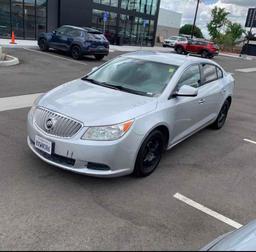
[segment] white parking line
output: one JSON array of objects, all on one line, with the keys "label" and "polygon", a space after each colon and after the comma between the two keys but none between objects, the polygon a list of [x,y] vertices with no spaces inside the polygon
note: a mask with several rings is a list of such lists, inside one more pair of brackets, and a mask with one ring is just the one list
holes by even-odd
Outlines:
[{"label": "white parking line", "polygon": [[33,52],[40,54],[46,55],[52,57],[59,59],[60,59],[72,62],[73,63],[75,63],[83,65],[88,65],[88,64],[77,60],[73,60],[65,57],[58,56],[54,54],[43,52],[37,50],[25,48],[22,49]]},{"label": "white parking line", "polygon": [[248,139],[243,139],[244,141],[254,144],[256,144],[256,142]]},{"label": "white parking line", "polygon": [[184,196],[179,193],[176,193],[173,197],[203,212],[213,217],[218,220],[223,222],[237,229],[242,227],[242,225],[220,214],[198,203]]},{"label": "white parking line", "polygon": [[256,68],[247,68],[243,69],[236,69],[236,71],[241,72],[248,73],[252,72],[256,72]]},{"label": "white parking line", "polygon": [[0,112],[5,111],[17,109],[29,107],[33,105],[33,103],[38,96],[42,94],[40,93],[36,93],[38,94],[33,94],[27,95],[17,96],[0,98]]}]

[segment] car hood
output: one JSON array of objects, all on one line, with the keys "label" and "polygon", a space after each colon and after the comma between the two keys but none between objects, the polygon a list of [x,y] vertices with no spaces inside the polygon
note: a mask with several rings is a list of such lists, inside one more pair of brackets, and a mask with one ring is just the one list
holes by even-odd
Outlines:
[{"label": "car hood", "polygon": [[79,79],[74,81],[64,84],[46,93],[38,102],[38,106],[43,107],[48,109],[73,118],[79,120],[84,123],[85,126],[93,126],[117,124],[137,117],[150,112],[157,108],[157,98],[142,96],[103,87]]}]

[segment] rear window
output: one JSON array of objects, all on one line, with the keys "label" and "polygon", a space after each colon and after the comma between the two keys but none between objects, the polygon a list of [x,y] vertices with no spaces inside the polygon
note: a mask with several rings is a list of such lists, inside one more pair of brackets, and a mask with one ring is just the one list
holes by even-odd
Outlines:
[{"label": "rear window", "polygon": [[203,75],[203,79],[205,84],[216,80],[218,79],[216,66],[209,64],[203,64],[202,67]]},{"label": "rear window", "polygon": [[89,38],[95,40],[102,40],[107,41],[107,40],[103,34],[101,33],[87,33]]}]

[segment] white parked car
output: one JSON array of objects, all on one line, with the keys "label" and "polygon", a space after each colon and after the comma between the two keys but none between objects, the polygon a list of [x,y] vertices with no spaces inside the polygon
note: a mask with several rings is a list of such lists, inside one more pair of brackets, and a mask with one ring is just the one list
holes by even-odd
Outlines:
[{"label": "white parked car", "polygon": [[169,38],[164,40],[163,47],[170,47],[174,48],[177,42],[178,43],[185,43],[187,42],[187,38],[183,36],[173,36]]}]

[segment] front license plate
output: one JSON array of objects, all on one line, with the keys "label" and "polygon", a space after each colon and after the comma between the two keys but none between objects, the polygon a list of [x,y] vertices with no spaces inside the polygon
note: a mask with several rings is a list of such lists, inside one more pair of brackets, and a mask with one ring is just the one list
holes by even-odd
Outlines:
[{"label": "front license plate", "polygon": [[39,136],[36,136],[35,139],[35,147],[40,150],[50,155],[52,154],[52,143],[49,141]]}]

